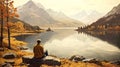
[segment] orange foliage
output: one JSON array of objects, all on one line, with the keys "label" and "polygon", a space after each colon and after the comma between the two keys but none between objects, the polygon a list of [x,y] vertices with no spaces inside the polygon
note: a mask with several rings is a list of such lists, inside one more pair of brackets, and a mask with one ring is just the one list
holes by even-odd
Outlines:
[{"label": "orange foliage", "polygon": [[0,13],[4,13],[3,14],[2,16],[1,14],[0,17],[1,19],[2,17],[3,16],[3,18],[7,18],[7,17],[11,18],[15,17],[19,17],[17,13],[15,12],[17,12],[17,8],[14,8],[13,3],[15,2],[12,0],[0,0]]}]

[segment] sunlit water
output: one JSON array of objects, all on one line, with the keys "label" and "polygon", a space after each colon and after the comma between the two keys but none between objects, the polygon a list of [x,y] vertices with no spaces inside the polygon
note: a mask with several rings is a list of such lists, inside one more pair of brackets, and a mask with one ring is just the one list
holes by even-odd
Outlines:
[{"label": "sunlit water", "polygon": [[53,31],[55,32],[47,32],[38,34],[30,35],[15,37],[19,40],[23,40],[22,41],[28,42],[28,46],[32,52],[33,47],[36,43],[37,38],[38,39],[42,39],[42,43],[46,51],[47,49],[50,55],[54,55],[60,57],[66,57],[68,58],[74,55],[79,55],[89,58],[96,58],[104,60],[119,60],[120,58],[120,49],[112,44],[110,44],[107,42],[94,37],[83,33],[79,33],[79,34],[75,31],[71,29],[65,29],[67,30],[59,29],[56,30]]}]

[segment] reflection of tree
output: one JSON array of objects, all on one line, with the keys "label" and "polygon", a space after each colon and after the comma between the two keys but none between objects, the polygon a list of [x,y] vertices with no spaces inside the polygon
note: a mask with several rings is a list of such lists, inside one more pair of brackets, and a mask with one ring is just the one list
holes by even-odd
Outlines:
[{"label": "reflection of tree", "polygon": [[[59,29],[61,30],[54,30],[54,32],[52,32],[52,31],[39,34],[31,35],[22,35],[15,37],[17,40],[28,42],[30,44],[35,44],[33,43],[37,41],[36,40],[40,38],[41,40],[42,38],[42,42],[43,44],[49,41],[52,41],[54,39],[62,40],[63,39],[75,33],[74,32],[73,30]],[[30,39],[32,39],[31,43],[30,40]]]},{"label": "reflection of tree", "polygon": [[117,46],[119,49],[120,47],[120,32],[116,31],[85,31],[83,32],[98,38],[104,41],[106,41],[111,44]]}]

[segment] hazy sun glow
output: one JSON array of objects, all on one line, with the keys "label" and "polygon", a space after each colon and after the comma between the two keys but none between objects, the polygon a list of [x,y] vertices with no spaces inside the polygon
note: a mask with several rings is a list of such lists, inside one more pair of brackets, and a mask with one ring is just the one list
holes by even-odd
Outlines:
[{"label": "hazy sun glow", "polygon": [[[113,7],[118,5],[120,2],[120,0],[33,0],[33,1],[41,3],[46,9],[49,9],[50,8],[56,11],[61,11],[68,15],[72,15],[76,13],[81,11],[82,10],[87,10],[87,11],[91,10],[95,10],[99,12],[104,13],[104,14],[110,11]],[[30,0],[15,0],[15,6],[19,6],[22,5],[28,1]]]}]

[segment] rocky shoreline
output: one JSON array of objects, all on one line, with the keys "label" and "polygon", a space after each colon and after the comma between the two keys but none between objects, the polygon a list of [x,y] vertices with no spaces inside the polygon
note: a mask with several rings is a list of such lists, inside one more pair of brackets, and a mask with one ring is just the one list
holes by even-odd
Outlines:
[{"label": "rocky shoreline", "polygon": [[[118,61],[114,63],[107,61],[101,61],[94,59],[88,59],[80,60],[84,58],[78,58],[77,56],[72,59],[72,60],[64,58],[60,58],[51,56],[49,57],[54,57],[52,59],[44,61],[43,65],[42,63],[41,66],[42,67],[82,67],[80,66],[85,67],[120,67],[120,61]],[[2,58],[2,62],[3,60],[8,63],[4,63],[0,64],[0,66],[17,67],[15,66],[20,67],[18,66],[24,67],[28,67],[29,65],[30,64],[23,63],[23,61],[21,57],[17,58],[14,58],[16,59],[10,60],[8,61]],[[54,59],[59,59],[57,61]],[[38,63],[34,64],[34,65],[38,65],[36,64]]]},{"label": "rocky shoreline", "polygon": [[[107,61],[102,61],[94,58],[90,58],[88,59],[82,56],[76,55],[75,55],[70,58],[61,58],[54,56],[48,56],[44,58],[46,60],[42,61],[44,60],[41,61],[40,59],[40,62],[36,61],[34,65],[37,65],[39,63],[40,63],[41,63],[41,65],[41,67],[120,67],[120,61],[111,61],[113,62]],[[23,56],[24,57],[31,59],[32,58],[33,54],[34,53],[31,53],[19,50],[18,51],[12,50],[10,50],[6,48],[4,52],[0,52],[0,67],[2,66],[15,67],[27,67],[31,64],[27,63],[25,62],[27,61],[23,60]],[[6,56],[7,57],[3,57],[3,55],[5,55],[6,54]],[[9,53],[10,54],[7,54],[5,53]],[[30,56],[31,56],[31,57],[27,57]],[[43,62],[42,64],[41,62],[42,62]]]}]

